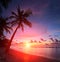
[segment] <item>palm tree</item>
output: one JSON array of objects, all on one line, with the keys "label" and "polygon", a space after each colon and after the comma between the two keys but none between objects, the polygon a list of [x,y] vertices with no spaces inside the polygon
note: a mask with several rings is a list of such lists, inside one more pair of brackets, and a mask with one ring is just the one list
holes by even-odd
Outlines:
[{"label": "palm tree", "polygon": [[59,40],[55,38],[55,42],[58,43],[59,41]]},{"label": "palm tree", "polygon": [[27,17],[31,16],[29,15],[33,13],[29,10],[31,9],[29,9],[25,11],[20,9],[19,4],[17,8],[17,13],[13,12],[12,11],[12,16],[9,17],[11,20],[13,17],[14,21],[13,19],[11,23],[13,27],[14,26],[17,25],[17,26],[11,38],[8,46],[6,52],[8,52],[11,45],[11,43],[18,29],[18,28],[22,28],[22,31],[24,31],[24,24],[30,27],[32,27],[31,21],[30,23],[27,19]]},{"label": "palm tree", "polygon": [[34,39],[34,43],[37,43],[36,39],[35,41]]},{"label": "palm tree", "polygon": [[8,8],[7,7],[11,0],[0,0],[0,4],[2,4],[0,6],[3,6],[4,8]]},{"label": "palm tree", "polygon": [[40,39],[42,42],[45,41],[43,38]]},{"label": "palm tree", "polygon": [[41,41],[38,42],[41,43]]},{"label": "palm tree", "polygon": [[1,3],[0,7],[1,5],[5,8],[7,8],[7,7],[11,0],[0,0],[0,5]]},{"label": "palm tree", "polygon": [[30,43],[33,43],[33,40],[31,40]]},{"label": "palm tree", "polygon": [[7,18],[3,18],[1,15],[0,20],[0,39],[4,39],[5,35],[4,36],[4,31],[8,32],[9,34],[11,29],[12,31],[12,28],[10,26],[10,22],[7,21]]},{"label": "palm tree", "polygon": [[54,42],[54,39],[52,38],[49,39]]},{"label": "palm tree", "polygon": [[6,8],[8,7],[8,4],[12,1],[10,0],[0,0],[0,13],[1,13],[3,8],[7,9]]}]

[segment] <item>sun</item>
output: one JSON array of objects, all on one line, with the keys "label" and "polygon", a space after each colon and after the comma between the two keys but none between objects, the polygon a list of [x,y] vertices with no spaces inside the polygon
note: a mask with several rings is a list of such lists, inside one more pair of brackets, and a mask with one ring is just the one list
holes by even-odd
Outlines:
[{"label": "sun", "polygon": [[25,43],[25,47],[28,48],[32,47],[31,46],[30,43]]}]

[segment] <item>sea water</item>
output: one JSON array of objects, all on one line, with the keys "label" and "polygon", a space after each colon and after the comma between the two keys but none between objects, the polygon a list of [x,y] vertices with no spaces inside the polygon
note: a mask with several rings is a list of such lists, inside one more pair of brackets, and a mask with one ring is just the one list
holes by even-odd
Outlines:
[{"label": "sea water", "polygon": [[60,60],[60,48],[29,48],[23,47],[13,46],[15,47],[11,46],[11,48],[16,50],[22,52],[29,54],[40,56],[41,56],[53,59]]}]

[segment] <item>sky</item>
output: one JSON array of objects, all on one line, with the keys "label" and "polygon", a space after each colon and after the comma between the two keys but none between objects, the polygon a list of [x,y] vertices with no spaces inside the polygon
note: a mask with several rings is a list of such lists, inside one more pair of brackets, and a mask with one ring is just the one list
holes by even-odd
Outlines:
[{"label": "sky", "polygon": [[[32,28],[30,28],[26,26],[25,25],[24,32],[20,31],[22,30],[20,29],[19,28],[13,40],[16,41],[20,42],[20,41],[35,40],[40,40],[40,38],[44,38],[45,39],[49,38],[49,35],[53,37],[60,38],[60,0],[12,0],[12,1],[9,5],[8,9],[3,11],[3,16],[10,16],[11,15],[11,11],[15,11],[16,13],[16,9],[17,5],[20,5],[21,8],[25,10],[29,8],[32,10],[32,14],[28,19],[32,24]],[[12,31],[11,34],[10,34],[5,33],[5,36],[6,34],[8,38],[12,38],[11,37],[13,33]],[[15,26],[14,29],[16,28]]]}]

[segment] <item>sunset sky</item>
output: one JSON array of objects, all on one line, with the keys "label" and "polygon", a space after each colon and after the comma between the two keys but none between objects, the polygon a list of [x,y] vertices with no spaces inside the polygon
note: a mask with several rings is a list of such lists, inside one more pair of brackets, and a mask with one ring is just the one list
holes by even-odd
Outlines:
[{"label": "sunset sky", "polygon": [[[29,8],[31,9],[33,14],[27,19],[32,23],[32,28],[30,28],[26,26],[25,26],[24,30],[25,29],[23,33],[20,28],[19,30],[18,28],[18,30],[14,38],[14,41],[18,41],[19,43],[19,41],[30,40],[40,40],[40,38],[42,38],[47,39],[49,35],[52,35],[54,38],[54,36],[59,38],[60,36],[60,0],[12,0],[12,1],[9,5],[8,9],[3,11],[3,16],[10,16],[11,15],[11,11],[15,11],[16,13],[16,8],[18,4],[22,7],[21,8],[25,10]],[[9,34],[11,35],[4,33],[6,34],[8,38],[11,38],[11,36],[13,33]],[[15,30],[15,27],[14,28]]]}]

